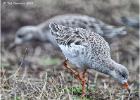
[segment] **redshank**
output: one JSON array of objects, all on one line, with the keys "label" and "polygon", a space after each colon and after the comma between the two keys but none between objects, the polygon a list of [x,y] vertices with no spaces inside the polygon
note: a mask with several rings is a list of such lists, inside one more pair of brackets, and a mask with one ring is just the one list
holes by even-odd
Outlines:
[{"label": "redshank", "polygon": [[96,19],[97,18],[86,16],[88,15],[72,14],[66,14],[64,15],[60,15],[53,17],[50,19],[36,26],[25,26],[21,28],[16,32],[15,41],[12,46],[13,47],[17,45],[23,44],[27,42],[31,42],[31,41],[35,40],[43,42],[49,41],[53,46],[57,48],[58,46],[54,38],[50,32],[49,25],[49,23],[59,23],[57,24],[67,26],[71,27],[75,27],[79,28],[88,29],[95,32],[96,33],[100,34],[102,36],[106,39],[107,38],[108,42],[115,38],[114,37],[122,36],[126,34],[125,27],[122,27],[116,28],[113,26],[106,24],[100,20]]},{"label": "redshank", "polygon": [[[130,91],[127,81],[128,81],[128,77],[129,75],[128,71],[126,67],[116,62],[112,59],[111,60],[110,52],[110,48],[108,44],[104,39],[104,38],[94,32],[92,32],[89,30],[84,29],[80,28],[73,28],[60,25],[56,24],[57,23],[54,23],[50,24],[50,27],[52,35],[54,36],[66,59],[64,63],[64,66],[80,80],[82,85],[82,96],[85,96],[86,92],[85,90],[86,78],[85,80],[87,69],[93,69],[99,72],[106,74],[110,76],[116,80],[120,83],[129,91]],[[69,66],[68,67],[67,61],[68,61],[73,64],[81,70],[81,73],[73,69]]]}]

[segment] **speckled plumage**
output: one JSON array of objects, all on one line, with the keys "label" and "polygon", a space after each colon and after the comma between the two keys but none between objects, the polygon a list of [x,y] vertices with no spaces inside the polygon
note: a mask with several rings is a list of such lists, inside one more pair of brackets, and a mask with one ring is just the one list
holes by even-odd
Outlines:
[{"label": "speckled plumage", "polygon": [[[114,37],[120,36],[121,35],[125,35],[126,33],[125,29],[124,27],[116,28],[110,25],[106,24],[103,22],[93,17],[90,17],[86,15],[74,14],[66,14],[64,15],[59,15],[51,18],[45,22],[42,23],[36,26],[26,26],[21,28],[17,31],[15,40],[15,44],[21,44],[27,42],[29,42],[33,40],[38,40],[42,42],[44,42],[49,41],[52,45],[53,43],[54,47],[58,47],[56,42],[52,35],[51,35],[49,27],[49,23],[58,23],[58,24],[70,27],[74,27],[86,29],[93,31],[98,34],[99,34],[105,38],[106,38],[110,41],[112,41]],[[19,35],[21,35],[24,37],[19,37]]]},{"label": "speckled plumage", "polygon": [[[73,63],[77,63],[80,58],[82,60],[79,62],[83,64],[76,64],[77,66],[82,67],[89,65],[89,61],[94,60],[99,59],[101,58],[96,56],[96,55],[100,56],[103,55],[108,58],[110,58],[110,49],[107,42],[100,36],[97,34],[93,32],[82,29],[78,28],[77,27],[74,31],[72,28],[68,28],[59,26],[60,27],[54,26],[56,28],[52,28],[54,29],[57,28],[58,34],[55,34],[55,31],[53,35],[57,36],[56,37],[57,42],[66,57],[67,58]],[[98,66],[96,63],[93,65]],[[58,33],[61,32],[61,34]],[[94,63],[96,61],[92,62]],[[78,61],[75,61],[76,60]]]},{"label": "speckled plumage", "polygon": [[52,30],[52,35],[56,37],[55,38],[58,44],[66,58],[73,64],[75,64],[78,68],[85,69],[94,69],[100,72],[111,76],[116,79],[121,83],[127,82],[128,76],[128,70],[122,65],[117,63],[113,60],[111,59],[110,52],[110,48],[108,44],[104,39],[104,38],[94,32],[92,32],[89,30],[87,30],[79,28],[72,28],[59,25],[55,24],[50,24],[51,32]]},{"label": "speckled plumage", "polygon": [[93,17],[87,16],[88,15],[72,14],[68,14],[64,15],[59,15],[52,18],[45,23],[53,23],[53,22],[58,24],[60,25],[64,25],[64,26],[80,28],[87,29],[95,32],[99,34],[104,37],[108,38],[112,38],[119,35],[124,35],[126,34],[125,27],[115,28],[115,27],[105,23],[100,20]]}]

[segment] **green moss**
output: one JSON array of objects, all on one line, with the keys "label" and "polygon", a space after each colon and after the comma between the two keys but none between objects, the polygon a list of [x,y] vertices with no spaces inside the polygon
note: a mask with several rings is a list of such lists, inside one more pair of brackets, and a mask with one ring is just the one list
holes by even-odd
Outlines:
[{"label": "green moss", "polygon": [[54,59],[48,58],[44,58],[42,59],[41,59],[40,63],[44,65],[58,65],[60,62],[61,61],[57,58],[52,58]]}]

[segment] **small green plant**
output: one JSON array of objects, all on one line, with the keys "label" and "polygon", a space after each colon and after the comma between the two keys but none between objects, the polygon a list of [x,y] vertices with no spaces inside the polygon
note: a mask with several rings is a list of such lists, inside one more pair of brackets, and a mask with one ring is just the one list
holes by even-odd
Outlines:
[{"label": "small green plant", "polygon": [[11,99],[13,100],[20,100],[22,99],[18,96],[16,96]]},{"label": "small green plant", "polygon": [[10,65],[7,63],[1,63],[0,66],[1,68],[5,68],[6,67]]},{"label": "small green plant", "polygon": [[[80,86],[73,86],[75,87],[70,87],[67,89],[70,94],[76,95],[78,96],[74,96],[73,99],[73,100],[81,100],[81,99],[82,87]],[[86,88],[86,96],[82,98],[82,100],[91,100],[91,96],[90,95],[92,91],[92,94],[95,90],[95,85],[92,86],[88,87],[90,88]],[[65,90],[66,92],[66,89]],[[78,99],[78,98],[79,98],[80,99]]]}]

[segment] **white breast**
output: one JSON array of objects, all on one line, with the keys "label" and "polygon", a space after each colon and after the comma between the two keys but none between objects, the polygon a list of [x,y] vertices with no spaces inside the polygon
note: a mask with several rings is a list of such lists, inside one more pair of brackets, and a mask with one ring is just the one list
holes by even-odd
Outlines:
[{"label": "white breast", "polygon": [[76,65],[76,67],[84,67],[84,66],[86,62],[84,58],[85,58],[84,52],[85,48],[84,46],[80,45],[75,45],[73,42],[70,46],[60,45],[58,46],[60,47],[62,51],[65,56],[71,63]]}]

